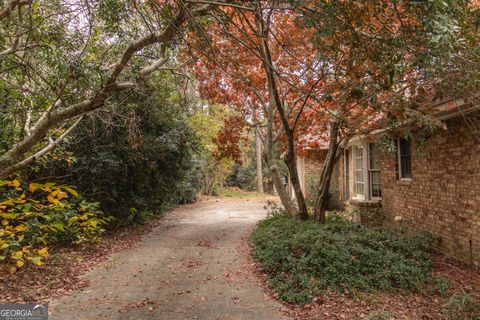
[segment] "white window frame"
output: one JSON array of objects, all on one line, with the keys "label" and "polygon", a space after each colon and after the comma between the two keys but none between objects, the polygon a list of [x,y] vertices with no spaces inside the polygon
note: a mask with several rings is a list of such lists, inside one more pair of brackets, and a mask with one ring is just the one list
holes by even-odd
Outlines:
[{"label": "white window frame", "polygon": [[411,145],[411,141],[410,144],[410,165],[411,177],[404,177],[404,174],[402,170],[402,163],[401,150],[400,143],[401,139],[398,139],[397,142],[397,154],[398,172],[398,176],[399,180],[408,182],[412,181],[412,175],[413,177],[412,170],[412,158]]},{"label": "white window frame", "polygon": [[[381,169],[371,169],[370,164],[370,143],[364,143],[351,146],[350,158],[352,165],[353,171],[352,178],[353,192],[351,192],[352,198],[356,200],[369,201],[367,200],[380,201],[383,197],[373,197],[371,194],[371,185],[370,172],[375,171],[381,172]],[[357,175],[357,152],[356,148],[361,147],[363,148],[362,169],[363,175],[364,195],[356,193]]]},{"label": "white window frame", "polygon": [[[352,147],[353,155],[352,159],[353,163],[353,193],[352,191],[353,198],[358,199],[364,200],[368,198],[368,170],[365,170],[367,165],[368,153],[366,150],[364,145],[356,145]],[[358,194],[356,189],[357,181],[357,173],[359,170],[357,166],[357,148],[361,148],[363,149],[362,166],[361,171],[362,169],[363,181],[363,188],[364,194]]]}]

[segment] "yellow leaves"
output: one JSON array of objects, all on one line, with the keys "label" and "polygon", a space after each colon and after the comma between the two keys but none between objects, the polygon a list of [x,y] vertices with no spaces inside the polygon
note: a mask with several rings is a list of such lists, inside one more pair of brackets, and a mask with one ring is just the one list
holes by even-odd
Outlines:
[{"label": "yellow leaves", "polygon": [[0,180],[0,187],[4,186],[8,186],[16,188],[20,187],[20,183],[19,180],[15,179],[13,180]]},{"label": "yellow leaves", "polygon": [[37,252],[40,256],[45,258],[49,256],[48,248],[46,247],[42,249]]},{"label": "yellow leaves", "polygon": [[5,249],[9,247],[9,244],[4,240],[0,239],[0,250],[1,250]]},{"label": "yellow leaves", "polygon": [[14,186],[12,187],[18,188],[20,186],[20,182],[16,179],[15,179],[8,185],[10,186]]},{"label": "yellow leaves", "polygon": [[74,189],[70,187],[66,186],[64,186],[63,189],[67,191],[71,194],[76,197],[78,196],[78,192]]},{"label": "yellow leaves", "polygon": [[76,223],[79,219],[79,217],[78,216],[74,216],[72,217],[68,220],[68,224],[70,225]]},{"label": "yellow leaves", "polygon": [[42,258],[43,257],[37,256],[31,258],[31,262],[37,266],[40,266],[44,265],[44,261],[43,263]]},{"label": "yellow leaves", "polygon": [[38,183],[30,183],[28,187],[28,190],[32,193],[33,193],[42,187],[42,185]]},{"label": "yellow leaves", "polygon": [[[21,181],[14,179],[12,180],[0,180],[0,192],[8,191],[2,194],[6,198],[0,198],[0,260],[6,259],[12,266],[12,272],[28,264],[42,266],[49,255],[48,246],[53,243],[59,243],[66,241],[77,243],[96,240],[99,234],[105,230],[101,227],[111,220],[98,218],[101,213],[97,204],[81,201],[69,201],[69,197],[79,197],[78,192],[74,187],[56,184],[51,182],[44,183],[30,182],[23,191]],[[72,237],[65,241],[64,232],[72,232]]]},{"label": "yellow leaves", "polygon": [[[19,215],[20,214],[10,213],[3,213],[2,215],[1,213],[1,218],[5,219],[10,220],[16,219]],[[9,222],[5,223],[8,224],[8,223]]]},{"label": "yellow leaves", "polygon": [[62,199],[66,198],[68,197],[67,193],[63,191],[59,188],[55,188],[47,197],[48,202],[49,202],[55,205],[59,205]]},{"label": "yellow leaves", "polygon": [[53,196],[55,195],[49,194],[47,197],[48,202],[52,203],[52,204],[56,205],[60,203],[60,201]]},{"label": "yellow leaves", "polygon": [[65,231],[64,224],[59,222],[60,223],[56,223],[51,226],[55,229],[57,230],[55,231],[59,231],[63,232]]},{"label": "yellow leaves", "polygon": [[15,260],[19,260],[23,258],[23,251],[15,251],[17,252],[13,252],[11,255],[11,258]]}]

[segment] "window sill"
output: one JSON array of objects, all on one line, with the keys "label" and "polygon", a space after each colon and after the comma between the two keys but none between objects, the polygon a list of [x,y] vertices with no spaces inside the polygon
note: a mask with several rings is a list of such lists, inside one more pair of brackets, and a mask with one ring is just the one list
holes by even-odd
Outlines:
[{"label": "window sill", "polygon": [[348,202],[353,205],[355,205],[361,207],[381,207],[381,199],[370,200],[366,200],[361,198],[357,198],[353,197],[354,198],[350,198]]},{"label": "window sill", "polygon": [[401,178],[397,180],[397,184],[402,185],[411,185],[412,181],[412,179],[410,178]]}]

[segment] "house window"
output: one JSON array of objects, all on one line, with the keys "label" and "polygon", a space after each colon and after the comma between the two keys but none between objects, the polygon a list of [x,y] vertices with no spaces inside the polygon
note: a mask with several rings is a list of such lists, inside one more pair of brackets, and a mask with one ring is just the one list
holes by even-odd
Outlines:
[{"label": "house window", "polygon": [[355,162],[354,175],[355,180],[354,185],[354,190],[356,197],[365,198],[365,172],[364,168],[365,156],[365,151],[363,146],[356,146],[354,149]]},{"label": "house window", "polygon": [[365,200],[377,200],[382,197],[380,165],[380,150],[378,145],[374,143],[370,143],[365,145],[361,145],[353,147],[352,151],[353,173],[354,197]]},{"label": "house window", "polygon": [[398,144],[398,153],[399,171],[399,175],[400,179],[411,179],[412,177],[411,154],[411,141],[406,139],[399,139]]},{"label": "house window", "polygon": [[370,194],[371,198],[381,198],[381,187],[380,164],[380,150],[378,144],[370,143],[369,146],[369,164],[368,168],[369,174],[369,180]]}]

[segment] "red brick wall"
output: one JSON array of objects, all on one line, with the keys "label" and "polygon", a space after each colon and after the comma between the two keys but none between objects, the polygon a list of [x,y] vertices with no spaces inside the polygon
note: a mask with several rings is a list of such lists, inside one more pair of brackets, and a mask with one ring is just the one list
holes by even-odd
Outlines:
[{"label": "red brick wall", "polygon": [[406,182],[397,180],[397,160],[395,156],[389,155],[383,155],[381,163],[381,169],[383,194],[382,203],[383,209],[389,221],[394,221],[396,216],[401,216],[407,227],[416,230],[425,230],[439,238],[438,246],[441,251],[465,261],[480,264],[480,148],[479,133],[474,133],[460,117],[446,121],[447,130],[442,130],[427,140],[422,156],[412,144],[412,181]]},{"label": "red brick wall", "polygon": [[[309,199],[314,200],[315,196],[312,191],[312,183],[318,183],[319,179],[327,154],[327,150],[320,150],[322,151],[311,152],[304,157],[304,178],[306,188],[305,193],[306,198]],[[339,170],[339,163],[337,163],[335,167],[333,172],[330,186],[330,190],[329,209],[339,209],[342,207],[342,203],[340,197],[342,193],[341,190]]]},{"label": "red brick wall", "polygon": [[310,152],[304,156],[304,166],[305,184],[306,188],[305,193],[306,198],[313,199],[315,196],[312,191],[312,186],[311,186],[313,182],[318,182],[322,167],[326,157],[327,151],[319,151],[317,152]]}]

